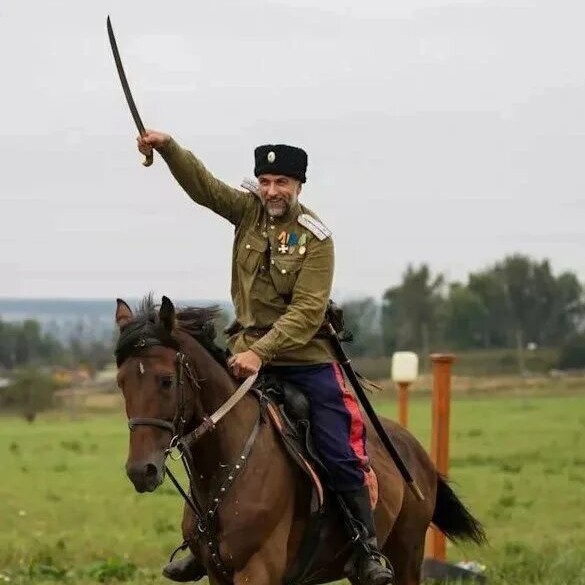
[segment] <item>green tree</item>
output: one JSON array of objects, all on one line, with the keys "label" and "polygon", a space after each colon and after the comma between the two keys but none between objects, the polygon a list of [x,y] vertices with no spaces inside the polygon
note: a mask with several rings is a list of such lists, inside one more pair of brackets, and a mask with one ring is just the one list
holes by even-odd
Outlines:
[{"label": "green tree", "polygon": [[29,367],[18,372],[12,384],[2,390],[0,397],[3,408],[11,409],[21,413],[24,418],[30,422],[34,421],[38,413],[51,407],[53,403],[53,396],[57,386],[53,381],[51,377],[34,368]]},{"label": "green tree", "polygon": [[409,264],[400,285],[389,289],[383,294],[382,317],[383,337],[385,347],[391,350],[408,349],[417,350],[426,356],[429,352],[431,344],[438,342],[440,338],[442,307],[444,300],[442,295],[445,281],[443,275],[432,275],[428,265],[423,264],[417,270]]},{"label": "green tree", "polygon": [[516,254],[505,258],[486,270],[470,275],[468,288],[480,298],[487,310],[489,317],[486,322],[485,337],[487,345],[497,347],[517,347],[517,353],[519,370],[524,371],[524,350],[528,342],[534,342],[539,345],[550,346],[559,345],[565,339],[575,333],[585,314],[583,299],[583,289],[575,275],[568,272],[555,277],[552,271],[548,260],[535,261],[526,256]]},{"label": "green tree", "polygon": [[349,353],[354,356],[367,356],[376,357],[384,355],[380,323],[380,307],[373,298],[363,298],[365,299],[354,300],[343,303],[341,307],[343,311],[345,326],[353,335],[353,341],[347,348]]},{"label": "green tree", "polygon": [[489,343],[487,337],[489,313],[480,296],[476,292],[461,284],[455,283],[450,286],[449,295],[445,304],[444,319],[444,332],[445,338],[453,348],[462,349],[484,347]]},{"label": "green tree", "polygon": [[576,334],[566,340],[561,347],[558,363],[558,367],[561,369],[581,369],[585,368],[585,334],[581,333],[582,334]]},{"label": "green tree", "polygon": [[506,288],[499,274],[493,268],[481,272],[470,274],[467,288],[479,298],[486,309],[488,318],[484,325],[483,339],[486,346],[491,347],[505,347],[510,345],[510,332],[511,310],[508,301]]},{"label": "green tree", "polygon": [[8,369],[32,363],[47,363],[58,358],[63,354],[64,348],[56,339],[49,335],[43,334],[39,323],[33,320],[27,320],[21,323],[7,323],[0,321],[0,365]]}]

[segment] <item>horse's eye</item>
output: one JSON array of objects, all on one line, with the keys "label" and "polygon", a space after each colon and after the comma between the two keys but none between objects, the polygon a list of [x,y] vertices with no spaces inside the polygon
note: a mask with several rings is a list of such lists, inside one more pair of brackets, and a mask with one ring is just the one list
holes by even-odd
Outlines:
[{"label": "horse's eye", "polygon": [[167,390],[171,389],[173,382],[172,376],[161,376],[160,379],[160,383],[159,381],[160,386],[163,390]]}]

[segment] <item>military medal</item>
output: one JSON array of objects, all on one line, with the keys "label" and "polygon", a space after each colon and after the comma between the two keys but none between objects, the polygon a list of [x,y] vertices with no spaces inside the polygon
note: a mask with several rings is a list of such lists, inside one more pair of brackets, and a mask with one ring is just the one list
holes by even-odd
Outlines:
[{"label": "military medal", "polygon": [[303,233],[298,241],[299,247],[298,249],[299,255],[304,255],[306,252],[306,247],[307,237],[306,233]]},{"label": "military medal", "polygon": [[289,248],[288,253],[292,255],[294,252],[298,243],[299,239],[297,234],[293,232],[289,234],[288,239],[288,246]]},{"label": "military medal", "polygon": [[287,245],[288,237],[288,236],[287,232],[283,231],[278,237],[278,239],[281,244],[278,249],[279,252],[283,254],[287,253],[289,249]]}]

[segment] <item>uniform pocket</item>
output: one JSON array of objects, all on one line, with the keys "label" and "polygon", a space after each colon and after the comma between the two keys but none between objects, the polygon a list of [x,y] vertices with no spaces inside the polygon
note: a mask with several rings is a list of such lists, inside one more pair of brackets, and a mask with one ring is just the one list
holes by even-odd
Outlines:
[{"label": "uniform pocket", "polygon": [[283,255],[283,256],[274,256],[271,262],[270,272],[276,291],[280,294],[291,294],[299,274],[303,262],[302,257],[294,257]]},{"label": "uniform pocket", "polygon": [[266,239],[252,232],[244,235],[238,247],[236,258],[237,264],[242,267],[243,270],[249,273],[255,273],[258,269],[264,257],[268,244]]}]

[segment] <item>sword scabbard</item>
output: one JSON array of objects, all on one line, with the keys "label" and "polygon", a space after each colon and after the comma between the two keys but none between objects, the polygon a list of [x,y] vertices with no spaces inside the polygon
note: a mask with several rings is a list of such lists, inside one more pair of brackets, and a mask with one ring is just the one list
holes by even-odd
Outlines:
[{"label": "sword scabbard", "polygon": [[374,410],[366,395],[348,358],[341,344],[337,332],[326,314],[326,319],[325,324],[330,334],[330,340],[338,360],[354,390],[359,401],[364,409],[383,445],[396,465],[400,473],[407,484],[418,501],[424,501],[425,499],[419,487],[416,483],[406,465]]}]

